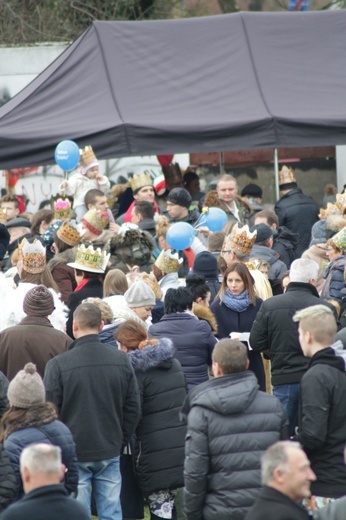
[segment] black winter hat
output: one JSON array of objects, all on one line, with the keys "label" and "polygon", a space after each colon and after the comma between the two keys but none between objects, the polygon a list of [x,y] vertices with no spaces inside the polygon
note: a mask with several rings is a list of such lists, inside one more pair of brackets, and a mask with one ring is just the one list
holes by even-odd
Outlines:
[{"label": "black winter hat", "polygon": [[206,278],[218,278],[218,272],[217,259],[211,252],[205,251],[196,255],[193,266],[192,273],[198,275],[202,275]]},{"label": "black winter hat", "polygon": [[192,200],[190,193],[184,188],[173,188],[169,193],[167,197],[167,201],[171,202],[174,204],[184,207],[189,208],[191,204]]},{"label": "black winter hat", "polygon": [[246,196],[253,197],[257,197],[262,198],[262,188],[255,184],[251,183],[246,186],[245,186],[241,192],[241,196],[243,197]]},{"label": "black winter hat", "polygon": [[262,242],[266,240],[275,234],[275,231],[267,225],[262,223],[262,224],[255,225],[251,227],[250,231],[252,232],[257,231],[257,236],[255,242],[256,243]]}]

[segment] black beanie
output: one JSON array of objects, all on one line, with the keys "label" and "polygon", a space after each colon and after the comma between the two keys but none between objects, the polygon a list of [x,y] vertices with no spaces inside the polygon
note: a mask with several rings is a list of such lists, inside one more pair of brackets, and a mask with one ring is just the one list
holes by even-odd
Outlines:
[{"label": "black beanie", "polygon": [[184,207],[188,209],[190,207],[192,200],[190,193],[184,188],[181,188],[177,187],[179,188],[173,188],[169,193],[167,197],[167,201],[171,202],[174,204]]},{"label": "black beanie", "polygon": [[193,266],[193,274],[206,276],[204,278],[218,278],[218,272],[217,259],[211,252],[205,251],[196,255]]}]

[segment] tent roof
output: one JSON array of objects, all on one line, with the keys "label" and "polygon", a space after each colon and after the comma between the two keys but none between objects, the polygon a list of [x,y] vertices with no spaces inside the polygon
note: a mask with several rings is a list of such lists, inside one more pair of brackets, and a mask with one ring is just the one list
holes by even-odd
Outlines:
[{"label": "tent roof", "polygon": [[53,163],[55,145],[65,139],[75,140],[79,146],[92,145],[99,158],[168,153],[284,147],[297,147],[344,144],[346,140],[346,10],[302,13],[245,13],[199,18],[162,21],[127,22],[94,22],[80,37],[28,86],[0,109],[0,167],[7,168]]}]

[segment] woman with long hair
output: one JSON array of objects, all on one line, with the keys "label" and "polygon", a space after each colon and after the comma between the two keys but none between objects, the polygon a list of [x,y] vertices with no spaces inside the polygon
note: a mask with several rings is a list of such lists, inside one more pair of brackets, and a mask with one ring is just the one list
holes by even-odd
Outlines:
[{"label": "woman with long hair", "polygon": [[35,364],[27,363],[23,370],[19,371],[9,385],[8,390],[9,409],[3,416],[1,420],[1,428],[0,441],[3,445],[8,455],[16,477],[16,499],[20,498],[23,494],[23,486],[20,473],[20,455],[26,446],[36,443],[46,443],[60,446],[62,453],[62,461],[66,468],[64,483],[65,487],[69,493],[76,493],[78,484],[78,467],[73,438],[71,432],[63,423],[58,420],[58,416],[54,404],[45,401],[45,389],[42,379],[37,372]]},{"label": "woman with long hair", "polygon": [[174,500],[177,489],[183,487],[183,477],[184,451],[186,428],[179,418],[179,413],[186,396],[185,378],[180,363],[174,356],[174,346],[170,339],[149,340],[145,328],[132,320],[128,320],[119,326],[114,334],[120,349],[128,353],[129,357],[137,378],[139,389],[142,409],[141,418],[136,430],[135,453],[135,469],[138,481],[143,493],[147,499],[152,520],[159,518],[171,519],[176,518],[174,506]]},{"label": "woman with long hair", "polygon": [[[212,304],[211,309],[215,315],[218,326],[218,335],[219,339],[230,336],[231,333],[249,333],[258,311],[262,303],[262,299],[257,298],[254,287],[254,280],[245,264],[240,262],[232,262],[225,272],[223,278],[218,296]],[[266,387],[264,369],[262,359],[260,353],[249,350],[248,353],[250,364],[249,369],[256,374],[261,390],[265,391]]]},{"label": "woman with long hair", "polygon": [[210,308],[211,292],[209,287],[204,276],[191,274],[186,277],[186,287],[190,292],[192,296],[193,300],[192,311],[198,319],[206,321],[210,326],[213,334],[217,334],[217,323],[214,315]]}]

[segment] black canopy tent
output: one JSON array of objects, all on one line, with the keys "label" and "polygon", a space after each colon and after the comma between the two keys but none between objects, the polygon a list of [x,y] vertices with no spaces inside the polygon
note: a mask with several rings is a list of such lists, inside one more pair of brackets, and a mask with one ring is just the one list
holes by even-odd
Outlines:
[{"label": "black canopy tent", "polygon": [[99,158],[184,152],[201,152],[263,148],[296,147],[344,144],[346,140],[346,10],[300,13],[246,13],[180,20],[132,22],[94,22],[78,39],[29,85],[0,109],[0,169],[53,163],[55,145],[65,139],[75,140],[80,147],[91,143]]}]

